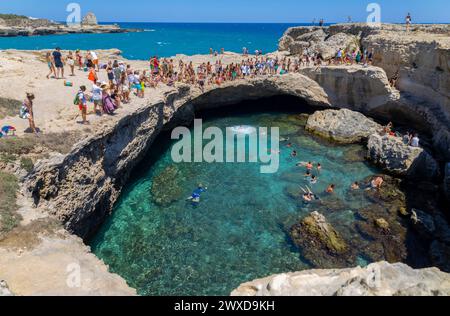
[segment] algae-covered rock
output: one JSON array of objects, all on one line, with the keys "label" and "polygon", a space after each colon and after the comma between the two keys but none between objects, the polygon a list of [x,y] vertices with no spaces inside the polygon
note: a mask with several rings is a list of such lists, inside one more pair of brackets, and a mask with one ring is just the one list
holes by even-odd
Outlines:
[{"label": "algae-covered rock", "polygon": [[398,207],[398,212],[400,215],[405,217],[409,215],[409,212],[408,212],[406,207],[402,206]]},{"label": "algae-covered rock", "polygon": [[[399,186],[401,182],[399,179],[384,175],[381,175],[384,181],[380,188],[376,189],[365,190],[364,194],[367,199],[372,202],[392,206],[405,206],[405,202],[406,198],[404,192],[401,191]],[[370,185],[371,180],[374,179],[374,176],[370,176],[363,181],[368,185]]]},{"label": "algae-covered rock", "polygon": [[312,212],[310,215],[304,218],[298,223],[291,227],[290,234],[293,241],[300,249],[305,258],[317,267],[336,267],[345,266],[352,262],[352,258],[351,249],[339,233],[329,224],[324,216],[317,212]]},{"label": "algae-covered rock", "polygon": [[359,252],[363,253],[367,257],[374,261],[384,260],[392,263],[405,261],[407,257],[406,239],[407,233],[407,228],[402,225],[401,219],[396,212],[393,213],[389,212],[389,209],[380,205],[372,205],[358,212],[359,220],[354,224],[357,230],[368,242],[355,244]]},{"label": "algae-covered rock", "polygon": [[180,199],[182,195],[182,191],[179,182],[179,171],[177,167],[173,166],[170,166],[165,169],[161,173],[154,177],[151,189],[151,194],[153,202],[157,205],[167,207],[172,203]]},{"label": "algae-covered rock", "polygon": [[376,226],[384,231],[388,231],[389,229],[389,223],[383,218],[379,218],[375,220],[375,222]]}]

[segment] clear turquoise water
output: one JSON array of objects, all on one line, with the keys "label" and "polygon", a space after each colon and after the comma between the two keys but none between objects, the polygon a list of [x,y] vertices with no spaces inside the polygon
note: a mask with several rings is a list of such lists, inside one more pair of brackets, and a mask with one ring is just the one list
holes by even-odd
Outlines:
[{"label": "clear turquoise water", "polygon": [[[222,128],[239,125],[264,126],[280,126],[282,136],[289,136],[299,154],[297,158],[290,158],[292,149],[281,147],[280,170],[275,174],[259,174],[259,164],[231,164],[183,163],[175,165],[178,172],[178,180],[169,180],[163,190],[172,190],[175,182],[181,193],[178,199],[166,207],[157,206],[152,199],[151,187],[155,178],[169,166],[174,166],[170,154],[171,143],[169,135],[162,136],[152,148],[149,156],[139,168],[118,202],[113,213],[91,244],[93,251],[109,265],[112,271],[121,275],[143,295],[226,295],[243,282],[281,272],[302,270],[310,267],[290,241],[288,233],[290,226],[312,210],[287,194],[289,188],[299,192],[299,186],[308,184],[303,177],[305,170],[294,165],[299,161],[309,161],[320,162],[324,168],[319,177],[319,183],[311,187],[325,199],[326,195],[322,193],[330,182],[337,184],[337,197],[343,200],[346,206],[327,216],[329,221],[345,233],[346,227],[354,221],[354,211],[368,203],[362,198],[347,194],[352,181],[361,180],[376,172],[362,161],[354,162],[343,159],[349,150],[359,149],[359,146],[335,146],[317,141],[305,132],[295,115],[276,113],[238,114],[228,118],[209,118],[203,127],[217,126]],[[195,207],[184,200],[196,187],[199,182],[208,186],[208,192],[203,194],[201,204]]]},{"label": "clear turquoise water", "polygon": [[145,32],[135,33],[111,34],[78,34],[39,36],[27,37],[0,38],[0,49],[53,49],[58,46],[64,49],[72,50],[81,49],[102,49],[117,48],[123,51],[123,56],[129,59],[138,59],[145,60],[152,56],[168,57],[178,54],[192,55],[197,54],[208,54],[210,46],[219,52],[222,47],[227,51],[242,52],[243,47],[249,48],[251,52],[257,49],[267,53],[277,50],[278,41],[287,28],[295,25],[289,24],[264,24],[190,23],[117,23],[124,28],[141,28]]}]

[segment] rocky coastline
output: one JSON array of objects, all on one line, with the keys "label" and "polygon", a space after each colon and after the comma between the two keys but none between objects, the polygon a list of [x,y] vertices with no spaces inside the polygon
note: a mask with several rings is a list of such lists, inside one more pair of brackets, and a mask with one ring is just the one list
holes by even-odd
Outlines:
[{"label": "rocky coastline", "polygon": [[[375,47],[375,66],[327,66],[303,69],[302,73],[232,82],[202,91],[195,87],[179,85],[166,91],[161,100],[143,105],[104,126],[101,131],[74,146],[68,154],[56,154],[48,159],[39,161],[24,180],[22,190],[25,198],[33,201],[29,209],[38,210],[62,224],[64,233],[87,239],[95,232],[112,210],[130,173],[149,149],[160,132],[177,124],[189,124],[193,119],[196,111],[229,105],[244,100],[283,95],[298,97],[319,110],[330,108],[326,114],[318,112],[309,118],[307,129],[334,141],[340,141],[351,138],[353,142],[367,141],[369,158],[394,175],[424,177],[415,171],[425,168],[431,176],[425,180],[433,181],[442,194],[450,197],[450,130],[449,84],[450,80],[450,51],[445,38],[440,42],[430,42],[429,36],[422,38],[421,33],[432,34],[440,39],[442,34],[448,34],[448,26],[418,27],[418,37],[403,40],[410,50],[404,52],[400,64],[400,78],[398,86],[392,88],[388,81],[392,73],[392,50],[397,51],[393,38],[398,29],[387,24],[377,31],[362,25],[338,25],[327,29],[307,28],[290,28],[280,42],[280,53],[297,54],[301,45],[329,46],[327,39],[339,46],[357,41],[367,47]],[[450,276],[435,269],[415,270],[402,264],[375,263],[366,268],[335,270],[316,270],[276,276],[242,285],[232,295],[416,295],[449,294]],[[396,122],[406,119],[412,126],[430,135],[429,147],[419,153],[400,146],[386,145],[384,139],[373,136],[380,126],[365,116]],[[420,228],[420,223],[433,223],[424,227],[432,241],[430,252],[443,267],[449,264],[448,225],[444,215],[421,211],[396,209],[395,213],[404,213]],[[311,230],[324,241],[324,253],[350,253],[338,234],[318,213],[292,230],[298,236]],[[361,228],[371,232],[383,245],[385,229],[395,229],[386,217],[368,218],[375,226]],[[118,276],[114,276],[112,289],[101,294],[134,294]],[[17,294],[38,293],[34,290],[20,288],[17,284],[24,277],[10,278],[5,277],[11,290]],[[382,282],[373,288],[363,282],[376,268],[382,272]],[[420,57],[428,49],[437,54],[431,65]],[[105,265],[85,259],[86,266],[106,271]],[[70,240],[77,249],[85,247],[80,239],[65,236],[63,240]],[[303,229],[317,220],[325,230]],[[357,121],[344,130],[342,121]],[[93,255],[85,250],[80,252],[82,258]],[[84,291],[81,295],[100,294],[94,291]],[[414,68],[409,56],[416,56]],[[324,233],[333,232],[331,240]],[[103,272],[98,278],[109,278]],[[436,75],[437,66],[443,70]],[[300,239],[300,245],[308,239]]]},{"label": "rocky coastline", "polygon": [[122,29],[119,25],[115,24],[108,25],[104,24],[101,25],[97,23],[97,19],[93,13],[88,13],[81,23],[69,25],[56,22],[44,19],[32,19],[25,17],[17,17],[5,19],[0,16],[0,37],[36,36],[52,35],[73,34],[85,33],[88,34],[115,33],[137,32],[142,31],[137,29]]}]

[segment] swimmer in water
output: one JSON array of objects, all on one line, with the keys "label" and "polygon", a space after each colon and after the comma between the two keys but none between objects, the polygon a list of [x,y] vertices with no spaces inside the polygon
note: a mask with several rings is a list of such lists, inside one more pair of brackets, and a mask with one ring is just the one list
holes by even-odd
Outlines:
[{"label": "swimmer in water", "polygon": [[310,184],[316,184],[318,180],[316,176],[315,175],[311,175],[313,176],[310,178]]},{"label": "swimmer in water", "polygon": [[358,182],[354,182],[351,186],[351,189],[354,190],[359,190],[360,188],[360,186]]},{"label": "swimmer in water", "polygon": [[335,193],[334,192],[335,186],[334,184],[330,184],[328,187],[327,186],[326,193],[331,194]]},{"label": "swimmer in water", "polygon": [[300,187],[301,189],[304,193],[303,197],[303,201],[306,205],[307,204],[315,200],[319,200],[319,197],[315,194],[312,191],[308,186],[306,186],[307,190],[306,190],[302,187]]},{"label": "swimmer in water", "polygon": [[320,174],[320,172],[322,168],[321,164],[319,162],[317,165],[317,170]]},{"label": "swimmer in water", "polygon": [[200,184],[197,189],[193,192],[191,196],[186,199],[194,204],[199,204],[200,202],[200,200],[201,194],[207,191],[207,187],[204,187]]},{"label": "swimmer in water", "polygon": [[292,143],[288,143],[286,146],[286,147],[291,148],[292,147]]},{"label": "swimmer in water", "polygon": [[291,157],[296,157],[297,155],[297,151],[294,150],[291,154]]},{"label": "swimmer in water", "polygon": [[304,173],[305,178],[310,178],[311,177],[311,173],[308,169],[305,174]]},{"label": "swimmer in water", "polygon": [[290,138],[288,137],[281,137],[280,140],[280,142],[285,142],[289,141]]},{"label": "swimmer in water", "polygon": [[313,169],[313,165],[312,162],[308,162],[306,165],[307,170],[312,170]]}]

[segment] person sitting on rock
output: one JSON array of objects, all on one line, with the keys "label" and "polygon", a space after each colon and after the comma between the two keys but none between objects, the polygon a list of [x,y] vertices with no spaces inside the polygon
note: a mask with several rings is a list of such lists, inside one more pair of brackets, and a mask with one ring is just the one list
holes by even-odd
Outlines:
[{"label": "person sitting on rock", "polygon": [[371,181],[371,188],[377,189],[381,188],[381,184],[382,185],[384,181],[382,177],[377,177]]},{"label": "person sitting on rock", "polygon": [[410,146],[415,147],[419,147],[419,143],[420,141],[417,133],[416,135],[415,133],[414,137],[412,137],[410,144]]}]

